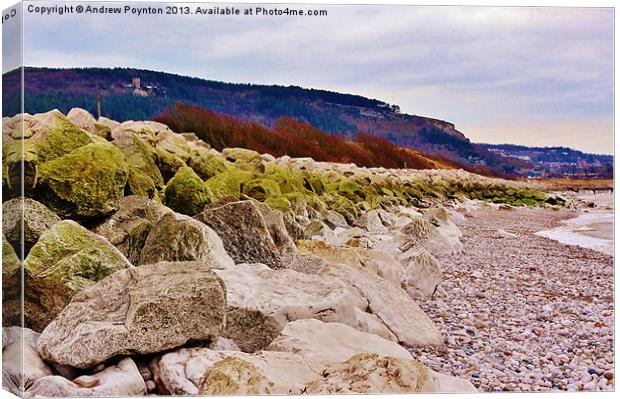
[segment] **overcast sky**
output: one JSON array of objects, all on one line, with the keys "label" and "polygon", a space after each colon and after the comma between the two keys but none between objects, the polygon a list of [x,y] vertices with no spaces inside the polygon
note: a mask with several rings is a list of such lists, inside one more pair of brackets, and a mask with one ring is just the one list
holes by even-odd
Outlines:
[{"label": "overcast sky", "polygon": [[562,145],[598,153],[613,153],[613,9],[366,6],[325,6],[311,5],[315,9],[328,9],[328,17],[266,17],[87,15],[38,16],[25,11],[25,42],[24,61],[26,65],[57,67],[137,67],[230,82],[294,85],[359,94],[401,105],[403,112],[449,120],[474,142],[513,143],[532,145]]}]

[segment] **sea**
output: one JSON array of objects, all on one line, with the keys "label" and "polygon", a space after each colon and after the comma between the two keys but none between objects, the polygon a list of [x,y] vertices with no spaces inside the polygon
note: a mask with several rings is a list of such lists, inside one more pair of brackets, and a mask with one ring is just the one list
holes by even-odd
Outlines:
[{"label": "sea", "polygon": [[555,240],[568,245],[574,245],[595,250],[613,256],[614,254],[614,200],[613,193],[580,195],[582,199],[588,202],[592,202],[596,204],[596,208],[582,208],[579,215],[575,218],[564,220],[561,225],[555,228],[538,232],[535,234]]}]

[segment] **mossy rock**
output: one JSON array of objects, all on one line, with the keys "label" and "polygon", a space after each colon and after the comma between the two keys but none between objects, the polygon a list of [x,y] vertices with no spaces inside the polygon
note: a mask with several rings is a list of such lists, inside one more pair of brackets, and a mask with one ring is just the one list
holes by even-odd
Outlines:
[{"label": "mossy rock", "polygon": [[285,197],[279,196],[281,197],[274,197],[268,198],[263,202],[266,204],[270,206],[270,208],[283,212],[283,213],[291,209],[291,204],[289,200]]},{"label": "mossy rock", "polygon": [[123,153],[112,144],[104,143],[90,144],[79,148],[66,155],[57,158],[37,166],[37,179],[36,188],[39,200],[44,203],[60,216],[82,218],[106,216],[118,209],[120,199],[123,195],[129,172]]},{"label": "mossy rock", "polygon": [[161,151],[164,151],[170,154],[178,157],[184,161],[188,161],[190,157],[190,148],[187,142],[183,136],[179,134],[175,133],[171,131],[162,131],[157,134],[157,141],[156,148]]},{"label": "mossy rock", "polygon": [[169,181],[178,171],[178,170],[187,165],[182,159],[175,155],[171,154],[166,151],[158,149],[155,149],[156,157],[156,164],[165,182]]},{"label": "mossy rock", "polygon": [[11,192],[16,195],[20,195],[22,184],[22,164],[23,166],[23,187],[26,192],[30,192],[35,185],[36,179],[36,166],[38,162],[38,158],[34,144],[31,139],[24,139],[22,147],[22,140],[16,140],[5,138],[2,143],[3,159],[3,182]]},{"label": "mossy rock", "polygon": [[47,162],[70,153],[74,150],[89,144],[96,143],[105,142],[105,140],[89,133],[75,126],[63,115],[58,113],[46,121],[45,129],[35,133],[31,139],[37,156],[37,162],[42,163]]},{"label": "mossy rock", "polygon": [[135,133],[121,131],[116,136],[113,143],[125,156],[126,161],[134,175],[140,174],[140,180],[150,179],[152,183],[157,189],[161,189],[164,184],[164,180],[156,162],[157,158],[157,154],[155,150]]},{"label": "mossy rock", "polygon": [[189,165],[202,179],[206,180],[215,176],[233,167],[231,163],[223,158],[207,150],[201,150],[199,151],[193,151],[189,161]]},{"label": "mossy rock", "polygon": [[210,190],[205,183],[190,167],[183,166],[168,183],[165,190],[165,204],[172,209],[181,213],[192,216],[201,212],[205,206],[213,201],[213,196]]},{"label": "mossy rock", "polygon": [[356,202],[360,200],[365,200],[366,194],[362,187],[357,183],[349,179],[341,181],[338,185],[338,193],[352,201]]},{"label": "mossy rock", "polygon": [[357,219],[360,215],[360,212],[355,203],[346,197],[335,192],[326,194],[322,197],[325,202],[330,209],[337,212],[343,216],[346,220],[348,224],[352,225]]},{"label": "mossy rock", "polygon": [[95,128],[95,134],[98,136],[103,138],[107,140],[111,140],[111,129],[110,127],[103,124],[97,123],[96,122],[94,126]]},{"label": "mossy rock", "polygon": [[263,201],[270,197],[281,196],[280,185],[275,181],[270,179],[260,178],[251,181],[244,185],[242,193],[259,201]]},{"label": "mossy rock", "polygon": [[211,178],[206,181],[206,185],[211,191],[215,201],[216,201],[229,196],[233,197],[238,200],[243,192],[243,186],[255,178],[255,174],[251,172],[234,168],[235,169],[230,169]]},{"label": "mossy rock", "polygon": [[27,288],[25,300],[25,318],[27,326],[37,331],[44,329],[63,309],[69,302],[74,294],[102,279],[116,271],[130,267],[129,261],[111,244],[104,238],[89,231],[72,220],[65,220],[56,224],[50,229],[45,231],[25,259],[24,265]]},{"label": "mossy rock", "polygon": [[265,163],[261,156],[258,152],[241,148],[226,148],[221,152],[227,160],[234,163],[234,165],[238,168],[252,172],[265,173],[266,170]]},{"label": "mossy rock", "polygon": [[125,195],[137,195],[147,197],[152,199],[156,199],[159,197],[158,193],[158,189],[152,179],[141,171],[133,168],[130,168],[128,180],[125,189]]},{"label": "mossy rock", "polygon": [[2,234],[2,272],[3,276],[11,274],[20,268],[21,264],[19,258],[11,244],[9,243],[4,234]]}]

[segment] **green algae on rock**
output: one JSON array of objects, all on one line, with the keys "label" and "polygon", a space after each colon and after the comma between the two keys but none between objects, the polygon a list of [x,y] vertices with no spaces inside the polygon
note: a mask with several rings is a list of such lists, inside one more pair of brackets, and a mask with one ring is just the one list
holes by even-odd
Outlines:
[{"label": "green algae on rock", "polygon": [[41,200],[54,211],[61,216],[83,218],[105,216],[118,209],[119,201],[123,194],[128,177],[128,168],[122,152],[110,143],[97,143],[83,146],[65,155],[39,165],[37,169],[37,180],[36,189]]},{"label": "green algae on rock", "polygon": [[165,202],[167,206],[177,212],[192,216],[202,211],[205,206],[213,201],[213,196],[210,190],[205,183],[190,167],[183,166],[168,183],[165,190]]},{"label": "green algae on rock", "polygon": [[24,268],[26,275],[25,321],[28,326],[39,332],[59,314],[75,293],[93,284],[114,272],[132,266],[123,254],[104,238],[93,233],[71,220],[64,220],[56,224],[42,234],[39,240],[31,250],[24,262]]}]

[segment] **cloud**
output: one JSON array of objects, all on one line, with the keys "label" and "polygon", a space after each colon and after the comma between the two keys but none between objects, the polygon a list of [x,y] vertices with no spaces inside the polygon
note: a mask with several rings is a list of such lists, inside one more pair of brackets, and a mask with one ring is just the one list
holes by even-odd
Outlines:
[{"label": "cloud", "polygon": [[[25,61],[30,66],[127,66],[166,71],[224,81],[306,86],[358,94],[400,104],[404,112],[449,120],[462,127],[464,134],[517,143],[526,137],[538,137],[541,145],[565,139],[565,145],[580,148],[595,148],[583,136],[560,133],[556,136],[529,134],[548,123],[564,127],[548,131],[563,132],[577,125],[598,143],[608,143],[611,152],[612,130],[601,127],[613,118],[613,9],[582,8],[512,7],[332,6],[313,5],[304,7],[328,10],[327,17],[235,17],[184,15],[131,16],[86,15],[41,16],[26,14],[25,21],[27,27]],[[497,120],[514,122],[524,134],[514,135],[516,127],[500,129]],[[481,134],[486,127],[493,133]]]}]

